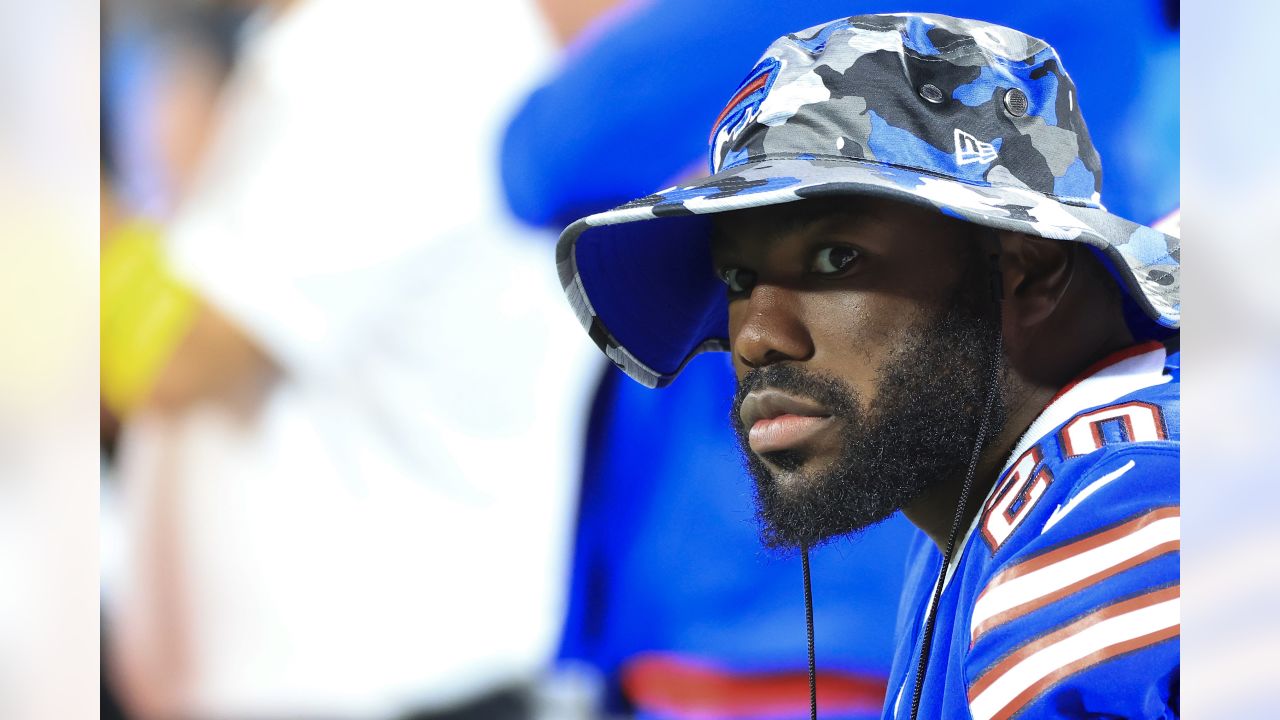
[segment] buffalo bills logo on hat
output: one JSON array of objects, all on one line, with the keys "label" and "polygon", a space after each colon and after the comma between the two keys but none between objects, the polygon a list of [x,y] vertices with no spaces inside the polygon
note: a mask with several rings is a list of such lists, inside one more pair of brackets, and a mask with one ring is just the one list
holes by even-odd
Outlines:
[{"label": "buffalo bills logo on hat", "polygon": [[709,142],[718,149],[726,142],[731,142],[757,115],[761,104],[769,92],[777,75],[779,64],[778,59],[767,57],[756,66],[742,83],[713,124]]}]

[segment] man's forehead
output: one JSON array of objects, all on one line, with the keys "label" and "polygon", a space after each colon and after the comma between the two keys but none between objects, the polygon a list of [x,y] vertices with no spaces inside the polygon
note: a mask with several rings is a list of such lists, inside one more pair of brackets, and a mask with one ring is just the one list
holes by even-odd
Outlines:
[{"label": "man's forehead", "polygon": [[824,223],[837,222],[854,224],[882,216],[881,208],[874,199],[855,196],[811,199],[718,214],[711,217],[711,241],[713,251],[727,251],[745,240],[766,238],[777,239],[804,232]]},{"label": "man's forehead", "polygon": [[[711,251],[717,254],[732,252],[746,244],[771,243],[811,231],[828,231],[835,226],[846,232],[856,233],[859,229],[881,225],[923,230],[935,230],[947,233],[968,224],[935,211],[899,201],[863,196],[836,196],[801,200],[781,204],[722,213],[711,216]],[[957,228],[943,228],[951,224]]]}]

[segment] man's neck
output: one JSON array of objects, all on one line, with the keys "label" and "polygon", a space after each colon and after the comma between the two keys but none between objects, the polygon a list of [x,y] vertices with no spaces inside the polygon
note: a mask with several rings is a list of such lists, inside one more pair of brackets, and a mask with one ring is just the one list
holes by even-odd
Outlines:
[{"label": "man's neck", "polygon": [[[960,515],[958,527],[960,534],[969,525],[997,479],[1012,449],[1026,430],[1054,396],[1056,389],[1044,388],[1022,394],[1008,410],[1007,420],[1002,431],[984,450],[977,465],[964,511]],[[903,513],[911,522],[928,535],[943,553],[956,519],[956,509],[960,501],[965,477],[961,475],[933,485],[918,499],[903,509]]]},{"label": "man's neck", "polygon": [[[1017,389],[1005,394],[1009,404],[1003,431],[985,448],[978,463],[965,507],[958,520],[959,533],[969,526],[998,478],[1015,446],[1034,421],[1042,414],[1062,388],[1078,380],[1085,369],[1103,358],[1133,345],[1133,338],[1127,336],[1110,338],[1089,355],[1092,359],[1086,362],[1081,360],[1074,372],[1065,374],[1058,381],[1045,385],[1038,385],[1023,381],[1017,383]],[[928,535],[940,551],[944,552],[953,526],[965,479],[962,474],[930,487],[920,498],[903,509],[903,513],[911,522]]]}]

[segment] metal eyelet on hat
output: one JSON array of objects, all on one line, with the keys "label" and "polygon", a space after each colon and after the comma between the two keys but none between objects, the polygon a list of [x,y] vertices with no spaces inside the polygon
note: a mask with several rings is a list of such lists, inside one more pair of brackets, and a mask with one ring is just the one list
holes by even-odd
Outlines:
[{"label": "metal eyelet on hat", "polygon": [[1003,100],[1004,105],[1008,113],[1015,117],[1023,117],[1026,113],[1029,106],[1029,102],[1025,93],[1018,88],[1012,88],[1006,91]]},{"label": "metal eyelet on hat", "polygon": [[919,91],[920,96],[930,103],[939,104],[943,101],[944,97],[942,92],[937,86],[927,83],[920,86]]}]

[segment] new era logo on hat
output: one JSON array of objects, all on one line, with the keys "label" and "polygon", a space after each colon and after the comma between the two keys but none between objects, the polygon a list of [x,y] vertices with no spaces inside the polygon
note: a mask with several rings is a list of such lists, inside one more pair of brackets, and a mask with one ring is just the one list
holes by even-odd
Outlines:
[{"label": "new era logo on hat", "polygon": [[982,142],[972,135],[957,128],[954,132],[956,161],[958,165],[964,165],[972,163],[989,163],[996,159],[997,151],[990,143]]},{"label": "new era logo on hat", "polygon": [[710,270],[707,214],[833,195],[869,195],[922,205],[979,225],[1093,245],[1113,265],[1126,290],[1153,322],[1175,329],[1180,323],[1179,239],[1108,213],[1100,203],[1101,163],[1089,136],[1072,83],[1054,49],[1043,41],[997,25],[936,15],[901,14],[849,17],[777,39],[735,93],[711,129],[711,176],[688,185],[670,188],[574,223],[561,236],[556,255],[562,284],[581,321],[608,356],[632,377],[649,386],[666,385],[695,353],[727,348],[727,306],[723,287]]}]

